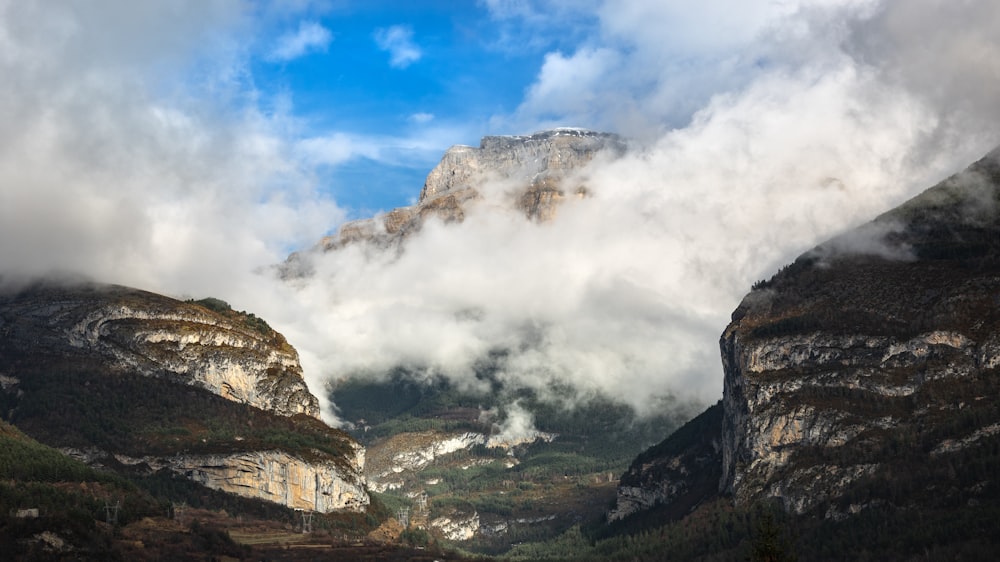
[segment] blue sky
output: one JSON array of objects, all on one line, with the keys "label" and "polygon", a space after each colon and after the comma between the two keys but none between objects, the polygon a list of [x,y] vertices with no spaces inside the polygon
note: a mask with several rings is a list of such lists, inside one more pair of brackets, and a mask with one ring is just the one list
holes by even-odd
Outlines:
[{"label": "blue sky", "polygon": [[[396,153],[382,160],[363,155],[323,170],[329,192],[343,205],[360,215],[411,203],[431,167],[450,144],[477,144],[483,134],[526,134],[534,131],[515,130],[492,122],[492,117],[514,113],[536,76],[548,51],[572,48],[594,19],[586,13],[561,21],[559,27],[544,35],[521,35],[528,31],[496,19],[485,3],[470,1],[379,2],[338,4],[273,23],[266,28],[251,67],[255,86],[267,97],[275,97],[292,106],[295,114],[308,122],[308,129],[317,135],[330,130],[361,137],[382,137]],[[435,136],[416,147],[389,138],[431,136],[443,129],[449,137]]]}]

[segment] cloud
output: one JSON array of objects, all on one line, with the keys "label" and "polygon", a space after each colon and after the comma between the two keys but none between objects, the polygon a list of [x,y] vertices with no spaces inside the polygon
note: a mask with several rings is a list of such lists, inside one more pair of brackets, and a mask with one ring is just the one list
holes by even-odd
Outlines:
[{"label": "cloud", "polygon": [[[315,278],[301,282],[293,299],[300,319],[293,341],[307,351],[310,364],[332,379],[353,375],[378,376],[399,365],[445,378],[466,389],[481,388],[475,366],[491,356],[503,385],[546,391],[568,385],[584,396],[597,392],[620,399],[642,412],[654,412],[678,401],[706,404],[718,399],[723,379],[716,341],[750,285],[824,240],[871,219],[973,160],[999,140],[992,121],[976,122],[975,115],[990,116],[996,108],[934,94],[932,76],[921,74],[919,41],[872,42],[872,34],[892,37],[886,10],[903,9],[903,3],[833,2],[735,5],[711,37],[713,19],[729,4],[714,2],[706,12],[678,13],[675,4],[629,2],[622,12],[601,11],[603,31],[570,52],[550,52],[519,109],[495,122],[526,132],[556,124],[601,126],[636,136],[643,141],[626,157],[596,165],[581,176],[593,196],[563,205],[555,222],[538,224],[486,202],[470,210],[463,224],[428,223],[400,255],[352,247],[317,258]],[[947,46],[976,36],[992,48],[991,18],[940,18],[948,24],[933,35]],[[958,73],[990,49],[955,48],[954,66],[938,64],[940,72],[967,78],[958,88],[995,88],[999,77]],[[669,22],[695,30],[676,40],[677,54],[663,48],[661,34]],[[936,7],[924,3],[920,22],[936,21]]]},{"label": "cloud", "polygon": [[408,121],[418,124],[425,124],[431,122],[435,118],[434,114],[425,112],[420,112],[412,114],[408,117]]},{"label": "cloud", "polygon": [[286,62],[314,52],[326,52],[333,39],[332,33],[320,24],[312,21],[301,21],[297,31],[287,33],[279,37],[275,45],[267,58],[273,61]]},{"label": "cloud", "polygon": [[374,37],[379,49],[390,53],[390,66],[397,68],[405,68],[422,58],[422,51],[413,41],[413,30],[407,25],[395,25],[388,28],[381,28],[375,31]]},{"label": "cloud", "polygon": [[281,259],[290,248],[308,244],[344,216],[344,212],[318,192],[314,171],[305,166],[289,137],[296,121],[279,112],[266,113],[253,101],[258,98],[245,72],[254,30],[239,2],[219,1],[169,4],[94,4],[85,9],[72,3],[20,2],[5,7],[0,29],[3,52],[17,56],[0,56],[0,124],[0,262],[4,270],[39,275],[55,270],[79,271],[101,281],[122,283],[173,294],[224,294],[234,277]]},{"label": "cloud", "polygon": [[[716,342],[732,311],[753,282],[823,238],[876,214],[925,178],[924,170],[908,170],[905,149],[921,138],[910,126],[929,117],[917,106],[890,95],[873,101],[865,115],[856,115],[855,97],[872,83],[846,67],[837,73],[765,79],[740,96],[716,99],[688,128],[674,131],[646,148],[586,171],[582,180],[593,196],[564,204],[554,222],[538,224],[488,203],[472,208],[462,224],[428,223],[399,256],[350,247],[316,259],[316,276],[302,287],[302,309],[317,311],[298,344],[317,353],[317,361],[331,377],[384,373],[399,364],[442,376],[465,388],[476,389],[475,366],[492,352],[501,351],[497,377],[508,388],[528,387],[543,392],[569,384],[586,396],[596,391],[624,401],[642,412],[654,412],[675,400],[704,404],[718,399],[722,378]],[[882,138],[869,138],[870,126],[885,131]]]}]

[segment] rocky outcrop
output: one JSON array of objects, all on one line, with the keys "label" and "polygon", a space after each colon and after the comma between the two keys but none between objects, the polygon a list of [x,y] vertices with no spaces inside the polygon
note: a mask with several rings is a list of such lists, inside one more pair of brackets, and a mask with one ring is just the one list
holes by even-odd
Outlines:
[{"label": "rocky outcrop", "polygon": [[[500,435],[489,436],[479,432],[452,433],[433,431],[399,433],[372,445],[369,449],[369,460],[365,474],[371,483],[372,489],[379,491],[403,488],[407,479],[412,480],[414,475],[438,460],[460,451],[468,451],[477,445],[492,449],[506,449],[509,455],[512,447],[534,443],[539,441],[550,442],[557,438],[555,434],[535,430],[526,435],[513,438]],[[494,459],[472,459],[467,467],[481,461],[489,464]]]},{"label": "rocky outcrop", "polygon": [[364,449],[354,444],[354,454],[343,459],[323,458],[319,454],[309,460],[279,450],[246,451],[229,454],[130,457],[122,454],[110,454],[99,451],[64,450],[67,454],[90,464],[107,463],[109,457],[121,465],[147,467],[152,471],[166,469],[207,487],[243,497],[268,501],[291,508],[326,513],[337,511],[364,511],[370,502],[361,474],[364,463]]},{"label": "rocky outcrop", "polygon": [[578,129],[563,128],[545,131],[526,136],[488,136],[483,138],[479,148],[456,146],[449,149],[440,162],[429,174],[420,195],[420,203],[428,201],[447,193],[476,187],[485,181],[509,181],[534,195],[522,198],[519,207],[530,216],[541,217],[551,210],[545,192],[560,196],[558,182],[586,165],[600,152],[607,151],[619,156],[625,149],[625,143],[615,135]]},{"label": "rocky outcrop", "polygon": [[609,522],[621,520],[633,515],[662,505],[672,518],[681,518],[706,499],[715,496],[721,472],[721,435],[722,403],[713,406],[686,424],[661,443],[649,449],[636,458],[621,478],[617,491],[616,504],[606,517]]},{"label": "rocky outcrop", "polygon": [[46,282],[27,285],[0,295],[0,398],[4,415],[42,441],[57,447],[75,449],[82,459],[112,469],[143,465],[152,470],[166,469],[212,489],[310,511],[363,511],[369,502],[364,479],[364,450],[352,437],[319,421],[317,399],[307,390],[295,350],[281,336],[252,314],[237,312],[216,298],[191,303],[123,287],[80,283],[64,284]]},{"label": "rocky outcrop", "polygon": [[467,541],[472,539],[480,529],[480,519],[478,513],[474,512],[470,513],[453,512],[449,514],[434,518],[430,523],[431,528],[446,539],[453,541]]},{"label": "rocky outcrop", "polygon": [[195,303],[178,301],[164,296],[119,286],[35,284],[0,296],[0,325],[8,351],[68,357],[86,357],[98,360],[109,368],[160,377],[203,388],[230,400],[288,416],[302,413],[319,417],[318,400],[309,391],[304,381],[297,353],[280,335],[254,316],[222,308],[217,311]]},{"label": "rocky outcrop", "polygon": [[[974,166],[875,221],[892,228],[873,228],[868,231],[888,233],[853,247],[848,234],[805,255],[746,297],[722,336],[721,347],[725,376],[721,489],[743,505],[765,498],[778,498],[789,511],[803,513],[823,504],[836,503],[865,483],[887,479],[916,448],[927,464],[935,456],[992,441],[998,414],[986,401],[992,400],[1000,325],[1000,223],[995,209],[1000,196],[1000,164],[993,153]],[[890,247],[901,260],[866,254],[857,247]],[[969,427],[954,421],[969,416],[976,420]]]},{"label": "rocky outcrop", "polygon": [[[334,235],[320,241],[318,249],[327,251],[360,241],[372,242],[379,246],[389,246],[418,231],[426,220],[433,218],[446,222],[464,221],[469,205],[482,198],[481,188],[488,182],[500,183],[507,194],[507,206],[534,220],[548,220],[554,217],[559,203],[568,197],[587,195],[586,186],[578,182],[571,185],[567,183],[574,172],[581,170],[599,154],[604,153],[613,157],[620,156],[626,149],[626,143],[616,135],[579,129],[561,128],[523,136],[488,136],[483,138],[478,148],[460,145],[449,148],[439,163],[428,175],[416,205],[396,209],[374,218],[347,223]],[[303,256],[295,253],[285,267],[286,274],[302,264]]]},{"label": "rocky outcrop", "polygon": [[[988,504],[998,482],[976,467],[989,466],[1000,441],[1000,410],[995,401],[1000,358],[1000,148],[966,170],[868,224],[817,247],[754,288],[737,309],[719,341],[724,371],[724,401],[637,459],[621,482],[611,522],[658,506],[676,518],[692,504],[691,490],[700,490],[695,499],[712,496],[700,485],[714,469],[720,494],[731,495],[738,507],[775,500],[796,515],[808,513],[839,521],[868,509],[916,509]],[[715,409],[719,424],[706,423]]]},{"label": "rocky outcrop", "polygon": [[379,481],[396,474],[406,471],[412,472],[421,470],[440,457],[462,450],[467,450],[476,445],[483,445],[486,439],[483,434],[475,432],[467,432],[456,434],[448,434],[432,431],[426,432],[410,432],[397,434],[371,448],[367,475],[374,481]]}]

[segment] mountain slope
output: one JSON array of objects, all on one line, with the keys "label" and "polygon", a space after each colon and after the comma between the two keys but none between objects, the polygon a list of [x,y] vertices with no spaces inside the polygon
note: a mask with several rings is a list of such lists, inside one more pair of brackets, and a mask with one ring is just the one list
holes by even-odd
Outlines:
[{"label": "mountain slope", "polygon": [[186,303],[148,292],[114,286],[79,284],[71,286],[39,282],[0,295],[0,329],[3,335],[3,353],[12,357],[21,354],[42,354],[67,358],[84,357],[98,358],[110,368],[135,372],[204,388],[225,398],[284,415],[303,413],[318,418],[318,402],[305,385],[297,354],[284,338],[253,315],[233,311],[222,301],[215,299]]},{"label": "mountain slope", "polygon": [[[618,505],[611,519],[627,515],[623,529],[660,525],[666,512],[684,511],[686,505],[677,490],[694,489],[706,466],[695,461],[708,443],[718,440],[718,491],[741,521],[771,504],[788,513],[782,524],[801,560],[873,559],[889,560],[978,558],[994,551],[998,535],[996,506],[1000,504],[1000,335],[1000,148],[963,171],[868,224],[830,240],[785,267],[769,281],[757,283],[738,308],[720,341],[725,373],[720,427],[692,422],[638,459],[620,484]],[[681,521],[661,527],[660,534],[682,532],[716,511],[716,494],[704,493],[701,506]],[[732,535],[705,528],[699,556],[733,548]]]},{"label": "mountain slope", "polygon": [[[321,240],[313,251],[329,251],[357,242],[369,242],[384,248],[397,244],[419,231],[425,221],[432,219],[448,222],[462,222],[471,206],[485,198],[484,187],[503,192],[487,194],[498,204],[518,211],[531,219],[544,221],[554,218],[559,204],[569,197],[583,197],[587,195],[586,186],[573,177],[596,157],[619,157],[626,151],[627,143],[617,135],[580,129],[561,128],[520,136],[483,136],[479,148],[459,144],[448,149],[437,166],[429,173],[415,205],[394,209],[382,215],[345,224],[336,234]],[[283,267],[284,274],[307,272],[308,253],[295,253]]]},{"label": "mountain slope", "polygon": [[[893,481],[917,458],[928,465],[951,464],[959,457],[991,448],[1000,435],[1000,413],[996,401],[1000,353],[1000,223],[996,206],[1000,198],[1000,153],[994,152],[964,171],[883,216],[867,227],[835,239],[807,254],[746,297],[721,338],[725,370],[725,409],[722,487],[743,504],[762,497],[780,497],[788,509],[799,512],[823,508],[831,518],[889,499],[880,496],[845,501],[848,490],[869,481]],[[958,501],[975,501],[995,484],[973,482],[946,494]]]},{"label": "mountain slope", "polygon": [[294,349],[258,319],[208,300],[215,310],[141,291],[115,286],[37,283],[0,296],[0,413],[30,435],[98,466],[153,472],[164,469],[214,489],[297,508],[319,511],[364,510],[369,501],[361,473],[364,451],[352,438],[315,418],[317,400],[306,389]]}]

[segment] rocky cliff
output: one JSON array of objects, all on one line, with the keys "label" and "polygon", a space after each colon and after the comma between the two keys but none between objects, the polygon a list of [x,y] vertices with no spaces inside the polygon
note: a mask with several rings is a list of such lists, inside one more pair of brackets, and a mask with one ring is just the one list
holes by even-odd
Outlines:
[{"label": "rocky cliff", "polygon": [[121,454],[109,454],[96,450],[65,449],[66,454],[90,464],[100,464],[110,458],[122,465],[155,471],[165,469],[210,488],[244,497],[274,502],[291,508],[324,513],[336,511],[363,511],[370,502],[360,471],[364,465],[364,449],[356,445],[346,463],[328,459],[316,459],[306,460],[297,455],[278,450],[246,451],[229,454],[157,456],[132,457]]},{"label": "rocky cliff", "polygon": [[297,353],[280,334],[252,315],[228,310],[228,305],[214,299],[204,301],[218,310],[213,310],[200,303],[184,302],[147,292],[118,286],[36,284],[0,296],[0,329],[7,353],[47,354],[52,355],[98,357],[109,367],[168,379],[203,388],[230,400],[250,405],[282,415],[306,414],[319,417],[318,400],[309,391],[303,379]]},{"label": "rocky cliff", "polygon": [[[742,505],[763,498],[779,498],[788,510],[801,513],[823,506],[830,517],[859,510],[884,497],[844,503],[844,499],[865,482],[890,481],[916,454],[924,464],[933,464],[949,442],[979,447],[995,442],[987,429],[999,420],[996,405],[996,369],[1000,362],[1000,251],[1000,152],[995,151],[969,168],[869,224],[818,247],[751,292],[736,311],[720,342],[724,366],[723,477],[720,486]],[[956,490],[953,495],[975,500],[975,492]]]},{"label": "rocky cliff", "polygon": [[[1000,439],[1000,405],[995,398],[1000,387],[1000,204],[1000,149],[963,171],[863,227],[850,231],[808,252],[743,298],[720,342],[725,374],[720,429],[705,424],[700,437],[690,424],[639,460],[621,481],[615,519],[655,504],[680,504],[684,490],[696,488],[697,477],[718,469],[718,490],[744,509],[761,501],[777,501],[789,512],[838,521],[867,510],[879,510],[879,519],[903,521],[903,513],[952,513],[949,509],[969,510],[996,500],[1000,486],[991,468]],[[716,438],[718,467],[705,466]]]},{"label": "rocky cliff", "polygon": [[320,250],[331,250],[360,240],[371,241],[383,246],[390,245],[419,230],[424,221],[432,217],[445,222],[459,222],[464,220],[469,205],[482,198],[481,188],[490,181],[503,185],[507,206],[534,220],[548,220],[554,217],[559,203],[569,196],[586,196],[586,186],[569,181],[573,173],[580,170],[601,153],[614,157],[626,151],[626,142],[616,135],[579,129],[562,128],[521,136],[489,136],[482,138],[479,148],[460,145],[448,149],[437,166],[428,174],[417,204],[409,207],[398,208],[378,217],[345,224],[336,235],[325,238],[319,244]]},{"label": "rocky cliff", "polygon": [[364,479],[364,449],[348,435],[319,421],[317,400],[306,388],[295,351],[282,336],[251,314],[237,312],[215,299],[188,303],[125,287],[45,282],[6,291],[0,298],[0,414],[40,441],[107,468],[151,473],[166,469],[212,489],[310,511],[364,510],[369,502]]},{"label": "rocky cliff", "polygon": [[669,518],[681,518],[706,499],[715,496],[721,474],[721,438],[722,406],[720,402],[705,411],[662,442],[639,455],[620,479],[614,508],[608,513],[607,520],[612,522],[624,519],[634,514],[663,506],[669,513]]}]

